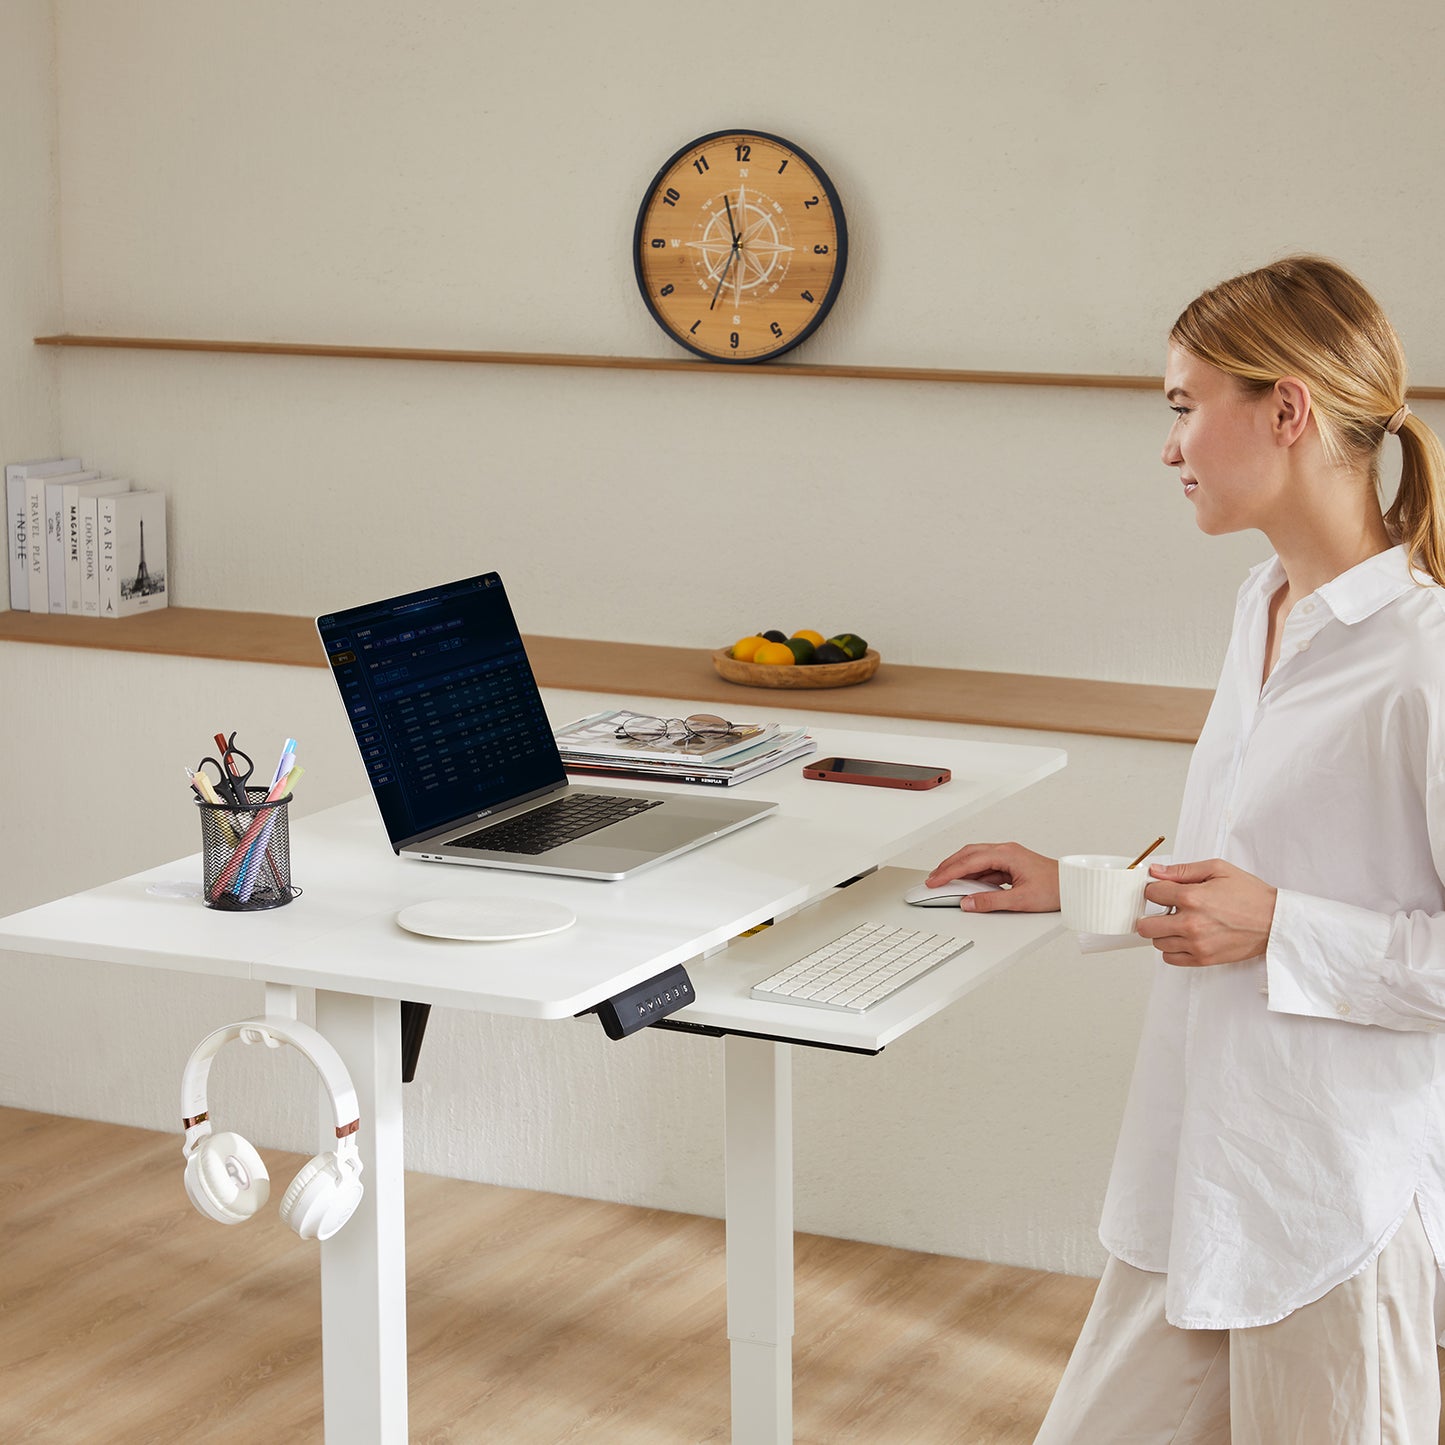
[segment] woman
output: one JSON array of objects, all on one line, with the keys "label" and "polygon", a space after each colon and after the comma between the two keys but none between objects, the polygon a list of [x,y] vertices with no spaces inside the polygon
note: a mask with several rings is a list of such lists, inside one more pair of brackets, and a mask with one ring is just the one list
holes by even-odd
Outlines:
[{"label": "woman", "polygon": [[[1440,1407],[1434,1303],[1445,1230],[1445,590],[1445,451],[1405,402],[1405,361],[1395,332],[1358,280],[1325,259],[1298,256],[1222,283],[1188,306],[1171,331],[1165,386],[1175,416],[1163,452],[1206,534],[1260,529],[1276,552],[1242,586],[1221,680],[1187,775],[1174,865],[1153,867],[1146,897],[1161,908],[1136,925],[1160,956],[1099,1234],[1111,1257],[1037,1445],[1375,1445],[1437,1441]],[[928,883],[969,876],[1013,886],[964,899],[966,910],[1057,910],[1057,863],[1015,844],[966,846],[937,866]],[[1399,439],[1403,476],[1395,503],[1381,515],[1377,467],[1383,443]]]}]

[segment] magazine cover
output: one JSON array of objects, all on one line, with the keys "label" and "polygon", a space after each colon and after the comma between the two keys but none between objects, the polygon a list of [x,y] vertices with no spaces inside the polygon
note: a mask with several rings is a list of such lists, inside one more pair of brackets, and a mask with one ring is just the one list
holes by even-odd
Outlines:
[{"label": "magazine cover", "polygon": [[622,724],[632,718],[647,718],[648,714],[633,710],[612,710],[591,715],[558,729],[553,736],[563,756],[587,756],[620,759],[666,759],[719,761],[776,733],[776,727],[752,724],[736,724],[725,735],[688,737],[678,723],[667,737],[656,741],[639,741],[616,735]]}]

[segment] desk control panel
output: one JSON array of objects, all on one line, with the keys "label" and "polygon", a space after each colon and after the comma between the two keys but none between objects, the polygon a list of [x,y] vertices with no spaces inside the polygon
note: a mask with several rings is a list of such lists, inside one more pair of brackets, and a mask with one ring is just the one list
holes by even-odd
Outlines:
[{"label": "desk control panel", "polygon": [[694,1002],[695,997],[690,979],[683,965],[678,965],[603,1002],[595,1010],[609,1039],[619,1040],[661,1020]]}]

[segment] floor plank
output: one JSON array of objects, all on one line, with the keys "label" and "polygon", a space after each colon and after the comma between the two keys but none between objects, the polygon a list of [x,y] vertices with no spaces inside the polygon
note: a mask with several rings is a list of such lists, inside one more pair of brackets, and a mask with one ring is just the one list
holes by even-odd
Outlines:
[{"label": "floor plank", "polygon": [[[293,1236],[269,1209],[244,1226],[226,1229],[199,1217],[184,1197],[178,1137],[0,1108],[0,1441],[61,1445],[230,1445],[242,1439],[321,1442],[320,1315],[316,1249]],[[429,1445],[613,1445],[699,1445],[730,1440],[723,1225],[717,1220],[411,1174],[407,1181],[411,1441]],[[795,1428],[798,1445],[928,1445],[932,1442],[1029,1445],[1093,1293],[1093,1281],[800,1234],[796,1248]],[[267,1155],[276,1194],[303,1158]]]}]

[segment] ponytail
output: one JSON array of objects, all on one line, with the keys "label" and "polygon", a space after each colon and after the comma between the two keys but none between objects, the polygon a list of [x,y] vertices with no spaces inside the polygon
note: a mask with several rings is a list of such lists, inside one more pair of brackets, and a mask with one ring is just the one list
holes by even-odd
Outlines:
[{"label": "ponytail", "polygon": [[1445,585],[1445,449],[1436,433],[1415,414],[1407,413],[1398,433],[1402,448],[1401,478],[1395,501],[1384,516],[1391,536],[1407,547],[1411,566],[1430,575],[1438,584]]},{"label": "ponytail", "polygon": [[1325,458],[1332,464],[1362,467],[1378,493],[1380,446],[1387,434],[1396,433],[1403,449],[1399,492],[1383,519],[1393,541],[1406,545],[1411,565],[1445,586],[1445,449],[1432,429],[1405,407],[1406,363],[1400,340],[1376,301],[1355,277],[1332,261],[1316,256],[1293,256],[1218,284],[1198,297],[1177,319],[1169,339],[1205,362],[1235,377],[1249,391],[1265,390],[1283,376],[1297,376],[1307,384]]}]

